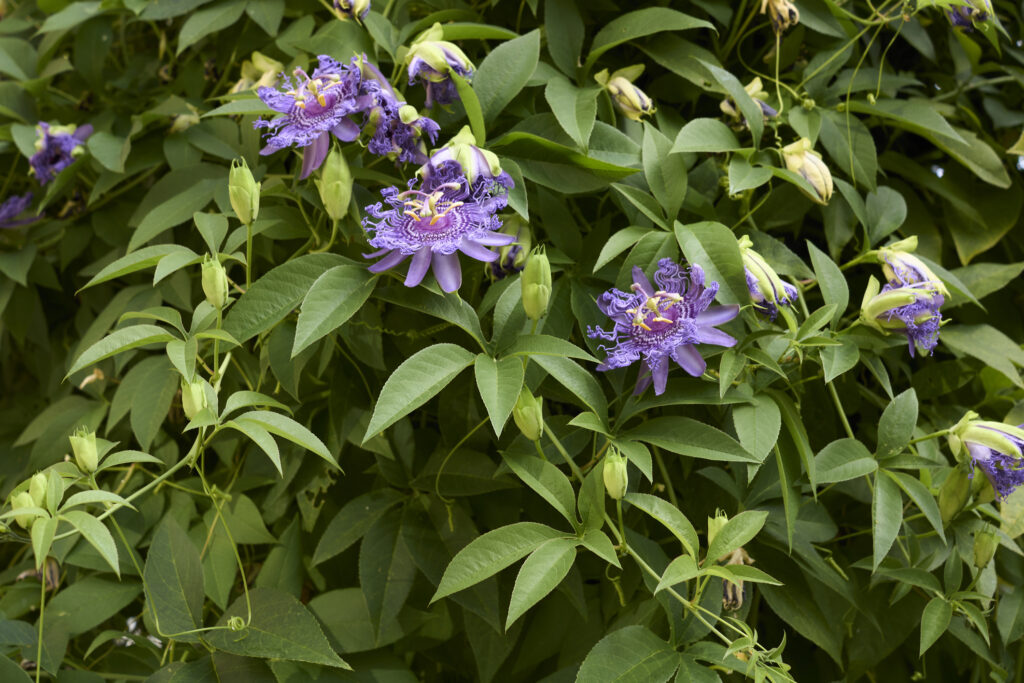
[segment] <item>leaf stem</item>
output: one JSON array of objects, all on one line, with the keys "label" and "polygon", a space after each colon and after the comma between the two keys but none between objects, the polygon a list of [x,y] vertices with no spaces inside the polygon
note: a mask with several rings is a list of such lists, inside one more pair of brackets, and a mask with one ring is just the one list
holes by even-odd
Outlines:
[{"label": "leaf stem", "polygon": [[832,382],[828,382],[827,385],[845,431],[850,439],[856,439],[846,415],[837,392]]}]

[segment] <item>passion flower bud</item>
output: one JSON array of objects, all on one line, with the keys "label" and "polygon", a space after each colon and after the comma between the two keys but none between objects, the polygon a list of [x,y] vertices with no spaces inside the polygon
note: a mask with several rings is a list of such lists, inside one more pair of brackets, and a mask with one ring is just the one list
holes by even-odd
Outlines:
[{"label": "passion flower bud", "polygon": [[871,276],[862,301],[861,319],[865,324],[883,333],[898,332],[906,335],[911,356],[915,356],[915,350],[928,356],[937,344],[940,328],[943,323],[940,311],[944,298],[933,283],[923,283],[899,286],[891,284],[881,287],[875,278]]},{"label": "passion flower bud", "polygon": [[351,172],[344,155],[338,148],[334,148],[329,154],[321,169],[321,177],[316,182],[317,187],[321,200],[328,215],[334,221],[342,219],[348,212],[352,191],[353,180]]},{"label": "passion flower bud", "polygon": [[970,476],[962,467],[956,467],[947,477],[939,491],[938,501],[941,517],[944,524],[948,524],[963,508],[969,498],[971,490]]},{"label": "passion flower bud", "polygon": [[426,180],[430,180],[430,176],[434,169],[445,162],[454,161],[460,165],[470,185],[474,186],[479,178],[490,180],[503,180],[507,174],[502,170],[498,157],[491,151],[478,147],[475,143],[475,138],[469,126],[465,126],[443,146],[437,149],[430,155],[428,162],[417,171]]},{"label": "passion flower bud", "polygon": [[221,310],[227,301],[228,283],[225,269],[218,259],[206,257],[202,264],[202,288],[208,303],[216,309]]},{"label": "passion flower bud", "polygon": [[487,265],[487,273],[492,281],[497,281],[515,273],[520,272],[525,268],[532,243],[532,236],[528,224],[519,215],[512,215],[504,221],[499,233],[515,237],[515,242],[499,248],[499,258]]},{"label": "passion flower bud", "polygon": [[911,253],[916,250],[918,240],[916,235],[881,248],[877,252],[877,258],[889,283],[894,285],[927,284],[931,286],[946,298],[950,296],[948,289],[939,277],[920,259]]},{"label": "passion flower bud", "polygon": [[34,506],[41,507],[44,505],[48,486],[48,479],[46,475],[41,472],[37,472],[32,478],[28,490]]},{"label": "passion flower bud", "polygon": [[183,412],[188,420],[194,419],[197,414],[208,406],[204,385],[201,380],[191,382],[187,382],[183,380],[181,384],[181,400]]},{"label": "passion flower bud", "polygon": [[998,534],[989,526],[975,534],[973,548],[974,564],[979,569],[984,569],[992,559],[999,544],[999,539]]},{"label": "passion flower bud", "polygon": [[1024,482],[1024,428],[997,422],[980,420],[976,413],[970,412],[950,430],[949,441],[951,449],[959,461],[967,463],[972,470],[976,467],[983,471],[999,498],[1004,498]]},{"label": "passion flower bud", "polygon": [[550,265],[543,248],[539,248],[528,256],[526,266],[521,275],[522,303],[527,316],[535,322],[545,315],[549,303],[552,283]]},{"label": "passion flower bud", "polygon": [[352,19],[360,23],[366,16],[370,10],[371,4],[370,0],[334,0],[334,7],[338,14],[339,18],[343,20]]},{"label": "passion flower bud", "polygon": [[774,320],[777,315],[779,305],[790,305],[798,296],[799,292],[794,286],[783,281],[776,272],[761,255],[752,249],[752,243],[748,236],[744,235],[738,241],[744,266],[748,290],[757,309]]},{"label": "passion flower bud", "polygon": [[708,517],[708,545],[710,546],[715,537],[728,522],[729,520],[728,515],[720,509],[716,511],[715,517]]},{"label": "passion flower bud", "polygon": [[513,410],[513,418],[515,423],[525,437],[532,441],[538,440],[543,433],[544,426],[543,413],[543,398],[535,397],[525,385],[519,395]]},{"label": "passion flower bud", "polygon": [[[774,108],[767,104],[768,93],[764,90],[762,81],[760,77],[756,77],[743,87],[747,93],[760,107],[764,118],[773,118],[779,114]],[[720,110],[734,120],[738,121],[742,118],[741,114],[737,110],[734,102],[731,97],[726,97],[720,104]]]},{"label": "passion flower bud", "polygon": [[830,171],[823,161],[820,154],[813,150],[811,141],[806,138],[801,139],[782,148],[783,161],[788,169],[802,176],[811,186],[815,190],[813,194],[801,189],[811,200],[823,205],[827,204],[833,193],[833,181]]},{"label": "passion flower bud", "polygon": [[245,160],[242,158],[232,161],[231,169],[229,173],[229,197],[232,208],[241,222],[248,225],[257,219],[260,201],[260,190],[261,184],[256,182]]},{"label": "passion flower bud", "polygon": [[[37,507],[29,492],[23,491],[12,497],[11,502],[12,512],[24,508]],[[15,520],[18,525],[27,530],[29,529],[35,519],[34,515],[29,514],[25,515],[16,515]]]},{"label": "passion flower bud", "polygon": [[602,474],[606,492],[612,500],[621,500],[627,491],[628,479],[627,461],[614,446],[609,446],[608,451],[604,457]]},{"label": "passion flower bud", "polygon": [[768,14],[773,29],[776,34],[780,34],[789,28],[799,23],[799,12],[790,0],[763,0],[760,12]]},{"label": "passion flower bud", "polygon": [[656,111],[652,100],[644,91],[622,76],[617,76],[609,79],[605,87],[616,107],[630,120],[639,121],[645,116],[650,115]]},{"label": "passion flower bud", "polygon": [[95,433],[84,428],[79,428],[69,437],[77,466],[84,473],[91,473],[96,471],[99,460]]}]

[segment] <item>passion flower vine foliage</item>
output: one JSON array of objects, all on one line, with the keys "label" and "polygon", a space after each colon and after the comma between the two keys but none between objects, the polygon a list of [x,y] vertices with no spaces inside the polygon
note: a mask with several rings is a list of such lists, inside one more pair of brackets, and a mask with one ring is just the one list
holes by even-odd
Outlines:
[{"label": "passion flower vine foliage", "polygon": [[355,681],[640,683],[1018,681],[1024,677],[1024,284],[1024,166],[1019,3],[960,0],[867,3],[801,0],[671,2],[268,0],[118,1],[0,2],[0,517],[0,681]]}]

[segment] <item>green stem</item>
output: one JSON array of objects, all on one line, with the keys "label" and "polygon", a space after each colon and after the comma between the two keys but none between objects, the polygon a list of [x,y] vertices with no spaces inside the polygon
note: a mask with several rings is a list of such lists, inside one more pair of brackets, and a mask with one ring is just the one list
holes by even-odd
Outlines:
[{"label": "green stem", "polygon": [[949,433],[950,429],[944,429],[923,436],[912,439],[908,442],[908,445],[912,445],[924,441],[945,436]]},{"label": "green stem", "polygon": [[42,669],[41,665],[43,638],[44,623],[46,596],[46,562],[44,557],[43,562],[43,571],[40,577],[40,608],[38,625],[37,644],[37,649],[35,677],[36,683],[39,683]]},{"label": "green stem", "polygon": [[251,285],[252,264],[253,254],[252,256],[253,236],[253,227],[251,222],[246,223],[246,291],[248,291]]},{"label": "green stem", "polygon": [[462,444],[472,436],[479,429],[488,422],[489,418],[486,417],[474,427],[455,444],[442,461],[435,477],[435,492],[438,498],[449,505],[453,502],[447,499],[440,494],[439,486],[440,478],[444,468],[449,460]]},{"label": "green stem", "polygon": [[850,439],[856,439],[852,429],[849,423],[839,397],[837,391],[831,381],[827,385],[845,431]]},{"label": "green stem", "polygon": [[670,477],[659,448],[652,445],[653,454],[661,476],[664,480],[668,496],[670,501],[674,507],[678,508],[678,500]]},{"label": "green stem", "polygon": [[622,552],[626,552],[629,550],[627,544],[623,517],[622,504],[621,498],[620,500],[616,500],[616,504],[618,523],[621,537],[620,544],[620,548]]},{"label": "green stem", "polygon": [[559,441],[549,426],[545,422],[544,430],[547,434],[572,471],[578,481],[583,482],[583,476],[581,470]]}]

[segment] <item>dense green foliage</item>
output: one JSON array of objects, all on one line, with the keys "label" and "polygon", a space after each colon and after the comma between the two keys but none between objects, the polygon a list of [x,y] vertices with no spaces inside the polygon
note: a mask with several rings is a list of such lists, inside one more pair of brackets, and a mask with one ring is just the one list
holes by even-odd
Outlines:
[{"label": "dense green foliage", "polygon": [[[0,212],[0,487],[4,496],[0,604],[0,679],[4,681],[606,681],[1020,681],[1024,675],[1024,492],[1010,493],[1022,443],[1011,426],[1024,421],[1022,177],[1024,54],[1020,3],[973,0],[692,0],[376,0],[361,22],[313,0],[0,0],[0,203],[33,192],[30,208]],[[489,151],[514,183],[499,216],[521,247],[502,247],[500,270],[461,255],[462,286],[404,285],[407,265],[371,274],[364,218],[383,190],[416,178],[419,166],[370,153],[371,122],[356,141],[331,140],[327,162],[303,179],[301,148],[259,154],[267,140],[253,122],[274,116],[253,89],[329,56],[344,63],[362,53],[440,132],[433,150],[457,135]],[[719,286],[716,303],[742,307],[699,345],[673,350],[667,384],[632,393],[645,361],[603,371],[615,344],[587,332],[610,327],[602,292],[629,289],[637,266],[652,278],[663,259],[697,265]],[[456,43],[476,70],[453,78],[453,103],[425,108],[425,88],[405,74],[426,39]],[[621,324],[632,335],[657,335],[690,301],[663,281]],[[52,179],[39,169],[40,121],[77,148]],[[799,292],[773,316],[750,299],[770,287]],[[927,279],[893,282],[893,259],[919,263]],[[901,323],[887,294],[919,308]],[[767,268],[755,286],[743,268]]]}]

